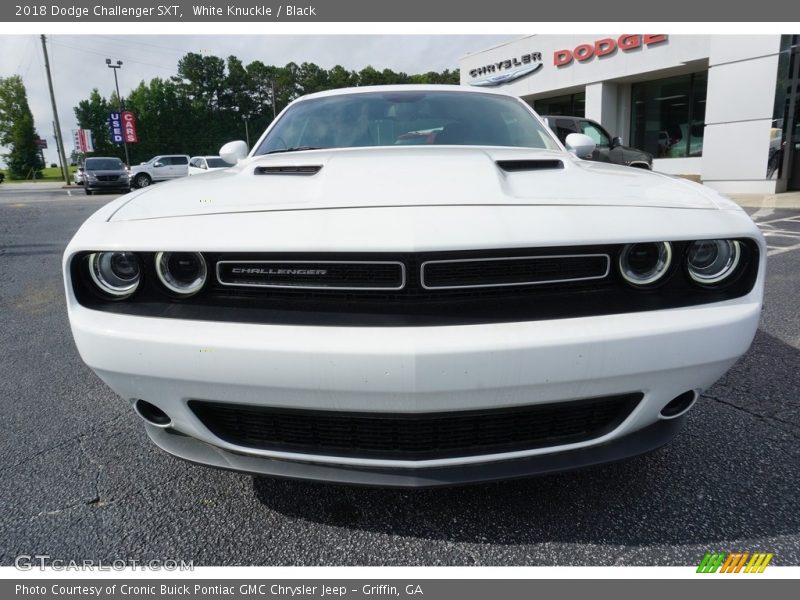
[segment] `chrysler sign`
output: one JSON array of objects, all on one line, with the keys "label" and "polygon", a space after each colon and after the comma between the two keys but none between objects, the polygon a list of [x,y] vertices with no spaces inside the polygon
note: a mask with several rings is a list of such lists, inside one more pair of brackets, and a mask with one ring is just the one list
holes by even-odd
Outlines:
[{"label": "chrysler sign", "polygon": [[539,70],[543,65],[541,52],[534,52],[510,59],[503,60],[470,70],[469,74],[473,79],[468,84],[475,86],[496,86],[516,80]]}]

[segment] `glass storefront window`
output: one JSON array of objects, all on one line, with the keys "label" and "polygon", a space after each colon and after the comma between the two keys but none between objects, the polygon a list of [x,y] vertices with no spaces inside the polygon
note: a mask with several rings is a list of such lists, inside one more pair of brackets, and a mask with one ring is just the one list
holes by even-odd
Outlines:
[{"label": "glass storefront window", "polygon": [[548,98],[534,100],[533,103],[534,110],[540,115],[585,117],[585,92],[579,92],[579,93],[564,95]]},{"label": "glass storefront window", "polygon": [[632,106],[631,121],[631,142],[634,147],[648,151],[658,158],[698,157],[702,155],[707,84],[707,72],[691,74],[632,84],[631,89]]},{"label": "glass storefront window", "polygon": [[[800,45],[800,35],[783,35],[781,39],[776,82],[776,87],[772,126],[771,127],[766,178],[780,180],[778,186],[782,191],[785,185],[788,190],[788,180],[793,177],[800,179],[799,174],[792,174],[792,164],[784,164],[784,155],[787,151],[786,142],[791,138],[795,150],[789,154],[794,155],[800,148],[800,104],[797,99],[797,83],[794,79],[795,63]],[[784,173],[784,167],[789,168],[789,172]]]}]

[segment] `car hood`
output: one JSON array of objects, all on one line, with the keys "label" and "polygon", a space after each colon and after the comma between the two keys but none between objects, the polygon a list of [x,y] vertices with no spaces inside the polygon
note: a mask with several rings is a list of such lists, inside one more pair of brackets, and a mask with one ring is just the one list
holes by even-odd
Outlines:
[{"label": "car hood", "polygon": [[661,207],[683,209],[718,209],[716,193],[691,182],[639,169],[579,160],[564,152],[526,149],[444,146],[390,147],[323,150],[285,153],[247,158],[235,167],[150,187],[132,196],[110,216],[110,220],[132,220],[244,212],[356,208],[361,207],[468,205],[532,205]]}]

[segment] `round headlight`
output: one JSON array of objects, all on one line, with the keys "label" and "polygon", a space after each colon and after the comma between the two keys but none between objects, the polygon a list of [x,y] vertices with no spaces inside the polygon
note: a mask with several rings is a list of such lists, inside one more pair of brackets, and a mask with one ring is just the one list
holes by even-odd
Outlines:
[{"label": "round headlight", "polygon": [[718,240],[702,240],[693,242],[690,246],[687,255],[687,267],[689,275],[695,282],[705,285],[711,285],[721,282],[731,276],[736,270],[739,264],[741,256],[741,246],[739,241],[720,239]]},{"label": "round headlight", "polygon": [[645,243],[628,244],[624,247],[619,257],[619,270],[625,281],[634,286],[645,286],[656,283],[668,272],[672,261],[672,250],[670,242],[649,242]]},{"label": "round headlight", "polygon": [[169,290],[179,295],[186,296],[197,293],[203,286],[206,280],[207,272],[205,260],[200,253],[186,252],[158,252],[155,257],[155,265],[157,274],[162,284]]},{"label": "round headlight", "polygon": [[89,272],[93,281],[100,291],[116,298],[123,298],[132,295],[138,287],[141,279],[141,269],[138,257],[133,252],[115,252],[100,252],[91,254],[88,258],[89,262]]}]

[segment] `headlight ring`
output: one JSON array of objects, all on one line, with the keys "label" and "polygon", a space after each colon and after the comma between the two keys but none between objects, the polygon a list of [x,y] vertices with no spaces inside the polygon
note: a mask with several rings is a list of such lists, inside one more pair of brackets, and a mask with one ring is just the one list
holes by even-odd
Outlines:
[{"label": "headlight ring", "polygon": [[689,277],[696,283],[706,286],[715,285],[729,279],[736,273],[741,262],[742,252],[742,246],[739,241],[726,239],[696,240],[689,245],[686,256],[686,266]]},{"label": "headlight ring", "polygon": [[171,292],[184,297],[190,296],[200,291],[205,283],[207,276],[207,267],[202,254],[195,252],[158,252],[155,256],[155,269],[161,284]]},{"label": "headlight ring", "polygon": [[105,295],[118,299],[122,299],[131,296],[138,288],[141,281],[141,266],[138,258],[135,253],[123,251],[112,251],[108,252],[96,252],[88,255],[88,268],[90,276],[96,287]]},{"label": "headlight ring", "polygon": [[619,273],[627,283],[635,287],[645,287],[653,285],[662,280],[668,273],[672,264],[672,245],[668,242],[646,242],[642,243],[627,244],[621,251],[618,262]]}]

